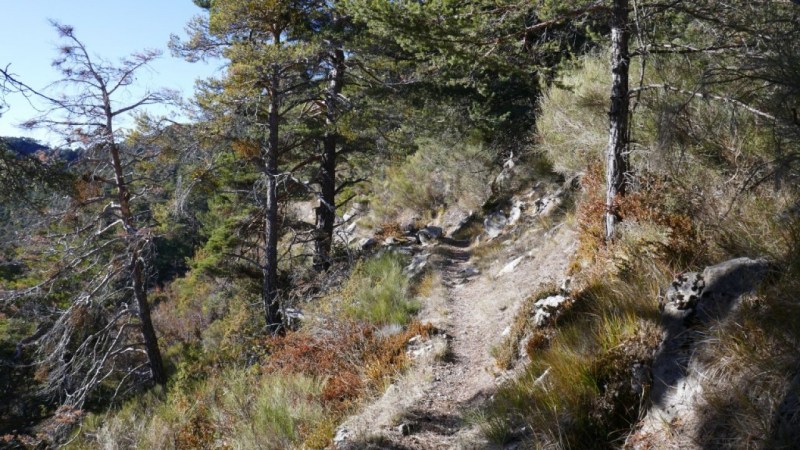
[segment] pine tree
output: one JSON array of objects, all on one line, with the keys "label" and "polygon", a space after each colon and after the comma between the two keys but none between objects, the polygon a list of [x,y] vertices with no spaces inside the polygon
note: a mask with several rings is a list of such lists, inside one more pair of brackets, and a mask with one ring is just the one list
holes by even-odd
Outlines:
[{"label": "pine tree", "polygon": [[220,86],[221,90],[214,93],[215,100],[205,103],[215,109],[214,101],[232,109],[220,111],[218,117],[225,123],[226,133],[242,155],[257,168],[261,175],[256,197],[263,215],[262,250],[258,264],[262,274],[261,294],[267,330],[276,334],[282,327],[282,317],[278,286],[278,241],[281,231],[282,219],[279,214],[279,185],[290,182],[291,174],[284,165],[293,153],[307,141],[305,136],[287,133],[287,126],[294,125],[289,119],[298,115],[298,108],[309,104],[310,92],[317,64],[315,47],[302,39],[314,26],[316,3],[311,1],[237,0],[233,1],[213,1],[199,5],[209,9],[208,21],[199,20],[190,24],[190,37],[186,44],[174,39],[171,47],[176,53],[191,58],[200,58],[210,54],[222,56],[229,61],[227,73]]}]

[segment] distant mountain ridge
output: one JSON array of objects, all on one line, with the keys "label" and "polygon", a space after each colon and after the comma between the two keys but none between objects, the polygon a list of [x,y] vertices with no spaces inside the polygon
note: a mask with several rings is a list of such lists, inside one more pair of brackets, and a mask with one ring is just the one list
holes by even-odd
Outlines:
[{"label": "distant mountain ridge", "polygon": [[69,149],[54,149],[41,143],[35,139],[23,137],[0,137],[0,146],[4,147],[13,153],[19,156],[30,157],[35,157],[43,161],[46,161],[53,158],[59,159],[66,162],[71,162],[78,158],[80,152]]},{"label": "distant mountain ridge", "polygon": [[9,150],[17,155],[30,156],[35,154],[40,151],[48,153],[52,150],[48,147],[31,138],[17,137],[0,137],[0,143],[5,145],[4,146]]}]

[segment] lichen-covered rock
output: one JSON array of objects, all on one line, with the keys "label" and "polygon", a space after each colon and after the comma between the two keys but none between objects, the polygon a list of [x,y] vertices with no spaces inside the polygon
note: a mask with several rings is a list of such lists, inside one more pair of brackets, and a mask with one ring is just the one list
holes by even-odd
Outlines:
[{"label": "lichen-covered rock", "polygon": [[535,302],[534,307],[534,314],[533,321],[536,327],[544,326],[550,319],[552,315],[556,313],[568,299],[568,297],[561,295],[555,295],[541,299]]},{"label": "lichen-covered rock", "polygon": [[667,303],[672,303],[677,309],[682,310],[690,309],[695,307],[705,286],[703,275],[695,272],[690,272],[678,276],[671,284],[666,293],[666,299]]}]

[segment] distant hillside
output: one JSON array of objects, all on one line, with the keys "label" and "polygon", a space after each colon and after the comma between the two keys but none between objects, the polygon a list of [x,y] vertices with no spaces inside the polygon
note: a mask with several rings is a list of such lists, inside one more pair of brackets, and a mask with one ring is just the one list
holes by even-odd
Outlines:
[{"label": "distant hillside", "polygon": [[36,139],[21,137],[0,137],[0,143],[13,153],[20,156],[37,156],[41,159],[46,160],[50,159],[54,157],[62,160],[68,162],[75,160],[80,155],[78,151],[67,149],[53,149],[40,143]]},{"label": "distant hillside", "polygon": [[31,138],[17,137],[0,137],[0,141],[11,151],[19,155],[29,156],[41,151],[46,153],[50,153],[50,148]]}]

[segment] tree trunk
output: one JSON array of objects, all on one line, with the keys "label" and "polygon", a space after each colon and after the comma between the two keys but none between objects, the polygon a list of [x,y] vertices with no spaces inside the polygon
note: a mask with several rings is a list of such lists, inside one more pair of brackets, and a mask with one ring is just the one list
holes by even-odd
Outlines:
[{"label": "tree trunk", "polygon": [[629,45],[628,0],[614,0],[613,4],[611,24],[611,43],[612,47],[611,62],[612,82],[609,117],[609,139],[606,154],[606,180],[607,184],[605,222],[606,240],[610,241],[614,238],[616,225],[619,220],[619,216],[615,206],[615,201],[618,196],[625,194],[626,176],[629,170],[628,152],[629,114],[629,68],[630,64]]},{"label": "tree trunk", "polygon": [[282,320],[277,288],[278,219],[278,209],[277,186],[279,138],[280,78],[279,69],[274,67],[270,82],[270,102],[268,116],[268,146],[265,160],[266,164],[267,187],[264,223],[264,256],[262,293],[267,331],[271,334],[277,334],[282,329]]},{"label": "tree trunk", "polygon": [[125,232],[128,238],[129,254],[130,260],[129,267],[132,285],[137,306],[144,343],[153,381],[158,384],[165,385],[167,380],[156,334],[152,323],[147,295],[147,290],[144,266],[144,262],[140,253],[140,238],[134,225],[133,216],[130,206],[130,194],[125,179],[119,149],[113,141],[110,145],[112,164],[115,174],[115,183],[119,199],[120,214]]},{"label": "tree trunk", "polygon": [[[139,252],[139,249],[133,248],[130,255],[131,261],[130,261],[134,294],[137,304],[139,317],[146,351],[151,371],[151,375],[154,382],[161,385],[166,385],[167,379],[159,348],[157,337],[152,323],[146,288],[146,283],[142,258]],[[131,245],[138,245],[138,243],[134,243]]]},{"label": "tree trunk", "polygon": [[338,98],[344,84],[345,62],[345,56],[343,50],[335,48],[332,59],[333,67],[331,71],[329,84],[326,94],[326,130],[323,140],[323,151],[318,178],[321,188],[319,205],[316,209],[316,224],[314,268],[319,271],[327,270],[331,264],[330,257],[336,214],[336,205],[335,201],[336,189],[336,154],[338,134],[335,128],[338,114],[337,110]]}]

